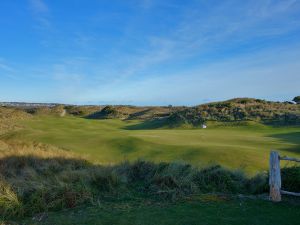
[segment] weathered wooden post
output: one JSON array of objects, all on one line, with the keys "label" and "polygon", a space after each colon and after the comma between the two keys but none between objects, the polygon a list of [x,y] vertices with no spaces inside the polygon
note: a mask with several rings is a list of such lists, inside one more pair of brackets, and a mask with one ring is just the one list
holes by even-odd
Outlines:
[{"label": "weathered wooden post", "polygon": [[280,158],[278,152],[274,151],[271,151],[270,156],[270,163],[269,176],[270,194],[270,199],[275,202],[277,202],[281,201],[281,183],[280,164]]}]

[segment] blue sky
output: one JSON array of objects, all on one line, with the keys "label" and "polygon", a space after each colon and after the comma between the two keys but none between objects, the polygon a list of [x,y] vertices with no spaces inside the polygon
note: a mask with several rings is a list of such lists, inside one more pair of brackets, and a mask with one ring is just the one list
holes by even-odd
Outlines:
[{"label": "blue sky", "polygon": [[52,102],[82,104],[189,105],[195,105],[205,102],[223,100],[235,97],[253,97],[279,101],[290,100],[295,96],[300,94],[300,0],[163,0],[50,0],[1,0],[0,7],[0,101]]}]

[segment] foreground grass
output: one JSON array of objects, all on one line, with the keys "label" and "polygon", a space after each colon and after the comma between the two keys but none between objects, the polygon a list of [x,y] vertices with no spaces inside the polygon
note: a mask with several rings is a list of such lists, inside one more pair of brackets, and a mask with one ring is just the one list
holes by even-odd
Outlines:
[{"label": "foreground grass", "polygon": [[82,154],[97,162],[109,164],[110,163],[117,163],[126,160],[131,160],[142,159],[154,161],[184,161],[199,166],[205,166],[209,164],[220,164],[226,167],[233,168],[241,168],[247,172],[253,174],[262,170],[266,170],[268,166],[269,150],[274,149],[279,150],[283,155],[300,156],[300,127],[273,127],[252,123],[241,125],[228,126],[215,124],[209,124],[208,129],[146,129],[135,130],[133,129],[140,121],[102,120],[92,120],[74,117],[56,118],[58,117],[39,117],[22,123],[26,128],[21,131],[11,133],[7,138],[35,141],[53,145]]},{"label": "foreground grass", "polygon": [[143,196],[153,200],[165,201],[174,201],[184,197],[202,193],[255,194],[266,192],[267,180],[265,175],[261,174],[251,178],[246,177],[241,171],[232,171],[216,166],[200,169],[187,164],[169,163],[162,163],[156,164],[139,160],[134,163],[125,162],[119,165],[107,166],[95,165],[77,156],[58,149],[43,145],[30,145],[21,143],[12,145],[8,143],[8,148],[4,151],[0,151],[0,218],[21,218],[44,212],[73,208],[85,204],[94,204],[108,198],[116,199],[133,198],[137,196]]},{"label": "foreground grass", "polygon": [[[227,197],[239,194],[258,194],[267,192],[267,178],[265,173],[252,178],[245,176],[242,171],[232,171],[219,166],[203,167],[205,160],[212,159],[209,163],[218,162],[228,167],[237,168],[239,164],[248,158],[242,158],[244,153],[254,165],[245,168],[252,172],[265,167],[253,156],[268,157],[268,151],[260,150],[260,146],[275,145],[280,147],[281,151],[290,155],[297,155],[299,127],[275,128],[254,124],[239,126],[210,125],[208,130],[190,129],[132,130],[132,126],[138,124],[138,121],[127,122],[115,120],[96,121],[70,117],[65,118],[41,117],[23,123],[25,129],[10,132],[1,136],[0,145],[0,218],[7,220],[2,224],[11,224],[8,220],[24,224],[173,224],[297,224],[300,212],[299,202],[289,201],[279,204],[274,204],[255,197],[247,198]],[[118,165],[99,165],[91,161],[102,162],[108,159],[114,163],[127,159],[132,160],[137,158],[151,159],[155,161],[171,161],[175,159],[183,159],[196,165],[202,163],[201,168],[179,163],[156,163],[141,161],[130,163],[126,162]],[[288,168],[283,174],[283,183],[288,186],[287,190],[299,189],[299,168]],[[191,150],[195,151],[190,157],[182,157]],[[89,158],[81,158],[84,153]],[[222,192],[222,196],[213,194]],[[285,177],[293,177],[286,181]],[[74,150],[68,152],[62,149]]]},{"label": "foreground grass", "polygon": [[285,225],[298,224],[300,215],[300,207],[299,203],[286,203],[275,204],[265,200],[243,199],[231,199],[227,197],[212,195],[205,195],[184,200],[176,203],[164,202],[153,202],[145,200],[109,202],[100,203],[100,206],[88,207],[82,207],[57,213],[42,214],[35,217],[21,221],[26,224],[46,225],[54,224],[58,225],[62,224],[67,225],[83,225],[87,224],[102,225],[118,224],[123,225],[151,225],[155,224],[174,225],[218,225],[222,224],[231,225]]}]

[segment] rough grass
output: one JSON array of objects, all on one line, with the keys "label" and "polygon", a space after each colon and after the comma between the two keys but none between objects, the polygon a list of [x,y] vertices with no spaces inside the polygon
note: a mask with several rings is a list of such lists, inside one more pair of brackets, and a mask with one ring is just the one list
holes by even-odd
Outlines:
[{"label": "rough grass", "polygon": [[136,130],[129,130],[128,127],[140,124],[140,121],[102,120],[91,120],[74,117],[56,118],[58,117],[39,117],[22,123],[25,129],[21,131],[11,133],[2,138],[16,140],[36,141],[57,146],[63,149],[67,149],[81,154],[98,162],[108,164],[121,162],[125,160],[133,161],[139,159],[149,160],[157,162],[164,161],[182,161],[199,166],[205,166],[213,164],[219,164],[226,167],[234,169],[241,168],[248,173],[254,174],[263,170],[267,170],[268,164],[269,153],[271,149],[279,150],[281,154],[286,155],[300,157],[300,127],[276,127],[266,126],[252,122],[224,123],[209,123],[207,129],[151,129],[146,127]]},{"label": "rough grass", "polygon": [[[127,162],[110,166],[96,165],[72,153],[47,145],[32,143],[13,143],[7,143],[8,149],[0,152],[0,214],[3,219],[14,218],[20,218],[50,211],[56,211],[68,208],[73,208],[85,204],[96,205],[108,198],[122,200],[140,198],[156,201],[177,201],[186,197],[206,193],[239,194],[251,195],[264,193],[268,191],[267,174],[259,174],[251,178],[247,177],[241,170],[229,170],[217,165],[203,168],[194,167],[188,164],[176,163],[155,163],[143,161],[137,161],[133,163]],[[299,173],[300,167],[284,170],[283,181],[293,178],[293,182],[285,182],[285,186],[289,190],[293,189],[295,184],[300,182],[293,175]]]},{"label": "rough grass", "polygon": [[5,107],[0,107],[0,135],[1,135],[9,131],[17,130],[22,128],[18,122],[22,120],[25,120],[31,118],[31,115],[21,110],[13,108]]},{"label": "rough grass", "polygon": [[151,198],[165,200],[173,200],[194,194],[205,193],[238,193],[251,194],[260,193],[266,190],[266,176],[262,174],[253,178],[248,178],[239,171],[232,171],[216,166],[200,169],[187,164],[171,163],[161,163],[157,164],[143,161],[139,161],[108,166],[96,165],[71,153],[47,145],[24,143],[8,144],[8,149],[0,152],[0,214],[5,218],[29,216],[37,213],[75,207],[87,203],[95,203],[107,196],[116,197],[122,197],[140,195],[150,196]]}]

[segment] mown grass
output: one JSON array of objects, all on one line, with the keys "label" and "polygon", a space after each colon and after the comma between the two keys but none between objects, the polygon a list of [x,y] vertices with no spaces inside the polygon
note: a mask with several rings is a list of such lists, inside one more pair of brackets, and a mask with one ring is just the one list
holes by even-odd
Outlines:
[{"label": "mown grass", "polygon": [[142,122],[138,121],[104,120],[91,120],[75,117],[67,117],[63,118],[53,117],[39,117],[22,123],[26,127],[21,131],[13,132],[6,136],[6,139],[34,140],[40,142],[53,145],[82,154],[97,162],[109,164],[129,160],[143,159],[157,162],[166,161],[182,161],[199,166],[204,166],[212,164],[219,164],[229,168],[241,168],[248,173],[253,174],[267,169],[269,153],[271,149],[279,150],[283,155],[300,156],[300,136],[299,138],[300,127],[276,127],[266,126],[256,123],[208,123],[208,129],[147,129],[147,126],[142,129],[131,129]]},{"label": "mown grass", "polygon": [[155,224],[174,225],[218,225],[222,224],[231,225],[287,225],[298,224],[300,213],[300,205],[288,203],[273,204],[267,201],[259,199],[235,198],[231,198],[227,196],[209,195],[203,195],[175,202],[155,202],[145,199],[136,199],[132,201],[105,202],[101,202],[99,206],[87,207],[82,207],[57,213],[41,214],[33,219],[27,219],[22,221],[23,223],[40,225],[39,224],[47,225],[54,224],[58,225],[62,224],[67,225],[84,225],[88,224],[101,225],[109,225],[113,224],[128,225],[151,225]]}]

